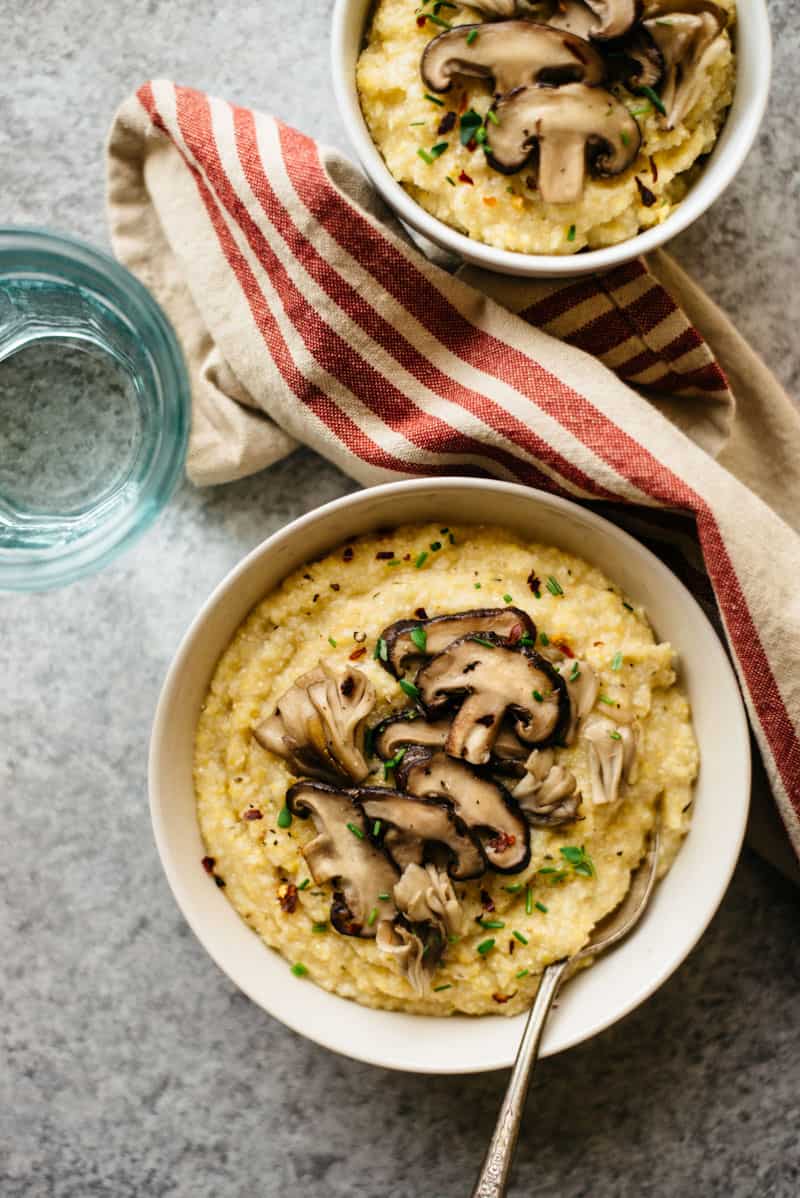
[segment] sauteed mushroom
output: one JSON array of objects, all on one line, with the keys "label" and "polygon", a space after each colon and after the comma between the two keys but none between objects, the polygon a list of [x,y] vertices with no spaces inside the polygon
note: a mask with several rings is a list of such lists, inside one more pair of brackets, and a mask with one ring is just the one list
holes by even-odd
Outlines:
[{"label": "sauteed mushroom", "polygon": [[538,186],[542,198],[548,203],[569,203],[578,200],[582,194],[587,166],[591,174],[605,177],[619,175],[634,162],[642,142],[639,126],[626,107],[608,91],[576,83],[557,88],[523,87],[500,98],[494,108],[498,123],[492,128],[488,159],[495,168],[506,174],[516,173],[538,149]]},{"label": "sauteed mushroom", "polygon": [[642,28],[656,46],[664,65],[664,79],[661,89],[661,99],[666,111],[664,119],[667,128],[671,129],[680,123],[700,96],[709,67],[726,48],[726,40],[722,35],[726,22],[725,12],[709,0],[656,0],[647,6]]},{"label": "sauteed mushroom", "polygon": [[425,867],[412,863],[407,866],[394,889],[394,899],[399,910],[413,923],[429,922],[439,925],[446,936],[457,935],[463,931],[464,914],[448,874],[431,863]]},{"label": "sauteed mushroom", "polygon": [[396,677],[401,676],[412,662],[417,663],[439,653],[455,640],[466,635],[493,632],[506,639],[526,635],[535,641],[536,629],[527,613],[517,607],[509,606],[498,609],[476,609],[419,620],[400,620],[384,629],[380,636],[386,647],[386,659],[379,658],[384,667]]},{"label": "sauteed mushroom", "polygon": [[638,727],[634,725],[620,725],[604,716],[594,715],[587,720],[582,731],[582,736],[587,742],[593,801],[597,806],[616,802],[620,795],[621,786],[632,778],[638,743]]},{"label": "sauteed mushroom", "polygon": [[599,680],[595,671],[587,662],[577,658],[563,660],[553,665],[565,683],[570,702],[570,720],[564,735],[564,742],[569,745],[573,743],[581,719],[585,718],[593,708],[599,691]]},{"label": "sauteed mushroom", "polygon": [[[400,750],[413,744],[433,748],[444,748],[451,728],[451,718],[447,717],[429,722],[412,709],[405,713],[387,718],[373,729],[373,741],[376,752],[384,760],[392,760]],[[529,747],[523,744],[510,729],[503,727],[499,731],[492,750],[492,765],[502,771],[510,767],[521,766],[529,752]]]},{"label": "sauteed mushroom", "polygon": [[364,738],[365,722],[375,703],[374,687],[362,672],[350,666],[339,667],[323,661],[318,667],[300,677],[279,700],[275,713],[253,729],[254,738],[265,748],[287,759],[295,772],[317,777],[344,776],[359,781],[365,777],[369,768],[364,755]]},{"label": "sauteed mushroom", "polygon": [[287,791],[286,802],[291,812],[301,818],[312,818],[318,835],[301,850],[316,885],[337,879],[340,887],[334,894],[331,910],[331,924],[341,934],[371,939],[382,922],[392,920],[397,912],[392,899],[380,899],[381,894],[392,894],[399,872],[389,858],[367,835],[364,815],[354,803],[349,792],[317,781],[304,780],[295,784]]},{"label": "sauteed mushroom", "polygon": [[[406,978],[417,995],[424,996],[430,989],[430,973],[435,963],[435,953],[428,952],[430,944],[436,947],[431,939],[426,945],[417,930],[399,921],[394,924],[383,922],[379,925],[376,940],[378,950],[393,957],[400,971]],[[425,926],[417,925],[420,930]]]},{"label": "sauteed mushroom", "polygon": [[448,872],[454,879],[463,880],[478,877],[485,871],[486,863],[478,843],[448,805],[440,800],[415,798],[387,788],[371,787],[352,792],[365,814],[373,831],[377,824],[384,848],[401,870],[412,864],[422,865],[432,850],[443,848],[450,857]]},{"label": "sauteed mushroom", "polygon": [[526,84],[540,83],[550,85],[580,82],[598,85],[605,77],[605,64],[597,51],[585,40],[547,25],[525,20],[510,20],[490,24],[460,25],[435,37],[426,47],[421,60],[422,81],[433,92],[443,93],[449,90],[455,77],[465,76],[492,79],[492,91],[499,96]]},{"label": "sauteed mushroom", "polygon": [[466,826],[478,832],[483,850],[491,867],[498,872],[508,873],[523,870],[530,857],[528,827],[507,792],[496,782],[475,772],[466,765],[442,752],[413,747],[408,750],[396,770],[398,784],[410,795],[446,798]]},{"label": "sauteed mushroom", "polygon": [[419,699],[430,716],[436,716],[459,699],[463,700],[454,716],[445,746],[447,753],[475,764],[488,763],[505,714],[509,713],[516,736],[527,744],[544,745],[560,738],[569,720],[569,702],[565,684],[553,667],[532,648],[518,643],[512,645],[491,633],[462,637],[424,666],[416,677]]},{"label": "sauteed mushroom", "polygon": [[529,822],[535,826],[545,826],[552,827],[573,822],[577,816],[581,801],[581,795],[577,788],[577,780],[572,772],[555,763],[555,753],[551,750],[533,750],[526,763],[526,774],[515,787],[512,793]]},{"label": "sauteed mushroom", "polygon": [[567,31],[584,38],[591,37],[598,40],[614,39],[623,36],[636,21],[638,5],[637,0],[559,0],[556,11],[548,22],[553,27]]}]

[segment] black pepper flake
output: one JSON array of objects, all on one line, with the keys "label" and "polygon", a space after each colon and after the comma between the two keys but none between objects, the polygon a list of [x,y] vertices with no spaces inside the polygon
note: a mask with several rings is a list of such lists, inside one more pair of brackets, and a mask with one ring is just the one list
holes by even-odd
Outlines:
[{"label": "black pepper flake", "polygon": [[382,550],[377,552],[375,556],[377,560],[392,560],[395,555],[393,550]]},{"label": "black pepper flake", "polygon": [[214,875],[214,881],[218,888],[224,888],[226,884],[223,878],[217,875]]},{"label": "black pepper flake", "polygon": [[342,556],[342,561],[348,562],[352,561],[354,556],[354,550],[352,546],[348,545],[344,549]]},{"label": "black pepper flake", "polygon": [[425,608],[423,607],[418,607],[414,613],[417,618],[421,620],[426,620],[429,618]]},{"label": "black pepper flake", "polygon": [[495,911],[495,905],[493,899],[486,889],[480,889],[480,899],[482,907],[487,911]]},{"label": "black pepper flake", "polygon": [[338,592],[340,589],[340,584],[334,582],[330,584],[330,588],[335,592]]},{"label": "black pepper flake", "polygon": [[453,111],[448,111],[443,116],[437,129],[437,134],[442,135],[450,132],[454,128],[456,121],[456,113]]},{"label": "black pepper flake", "polygon": [[541,579],[536,575],[533,569],[528,576],[527,581],[528,586],[536,598],[541,598]]},{"label": "black pepper flake", "polygon": [[319,593],[315,593],[312,598],[312,603],[316,603],[318,601],[319,597]]},{"label": "black pepper flake", "polygon": [[635,180],[640,196],[642,202],[644,206],[649,207],[653,206],[656,202],[657,196],[640,180],[639,176],[635,176]]}]

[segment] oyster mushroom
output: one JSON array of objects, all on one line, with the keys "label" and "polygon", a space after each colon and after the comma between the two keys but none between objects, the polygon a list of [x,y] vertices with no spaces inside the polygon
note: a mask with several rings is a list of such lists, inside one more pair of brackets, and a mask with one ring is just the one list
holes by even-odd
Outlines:
[{"label": "oyster mushroom", "polygon": [[514,16],[517,10],[517,0],[470,0],[469,7],[477,10],[487,16],[501,18],[509,18]]},{"label": "oyster mushroom", "polygon": [[312,817],[317,834],[301,850],[315,884],[338,880],[338,887],[334,894],[330,917],[332,926],[341,934],[372,939],[381,923],[392,920],[397,914],[393,899],[380,899],[381,894],[391,894],[400,874],[385,852],[368,837],[364,815],[354,803],[350,792],[316,781],[304,780],[293,785],[286,793],[286,804],[293,814],[303,819]]},{"label": "oyster mushroom", "polygon": [[577,816],[582,797],[577,788],[577,780],[572,772],[555,763],[555,756],[553,750],[533,750],[526,763],[526,774],[518,783],[512,792],[527,820],[535,826],[547,826],[552,827],[573,822]]},{"label": "oyster mushroom", "polygon": [[603,805],[616,802],[620,796],[622,786],[632,779],[638,745],[639,731],[636,725],[619,725],[603,715],[592,715],[586,722],[582,730],[582,738],[586,739],[591,780],[593,801],[595,805]]},{"label": "oyster mushroom", "polygon": [[370,770],[364,754],[365,723],[375,703],[374,687],[363,673],[351,666],[337,667],[322,661],[315,669],[301,676],[280,699],[274,713],[253,729],[253,735],[261,746],[286,759],[297,773],[320,777],[339,776],[361,781]]},{"label": "oyster mushroom", "polygon": [[[435,748],[444,748],[450,731],[451,719],[447,717],[430,722],[419,716],[415,709],[401,715],[389,717],[376,726],[373,732],[373,743],[376,751],[383,760],[392,760],[399,751],[413,745]],[[529,747],[523,744],[510,729],[503,727],[499,731],[492,750],[492,765],[500,771],[521,766],[529,752]]]},{"label": "oyster mushroom", "polygon": [[492,24],[460,25],[435,37],[426,47],[421,60],[421,74],[425,86],[433,92],[443,93],[449,90],[455,77],[476,77],[492,80],[492,91],[499,96],[526,84],[539,83],[553,85],[575,82],[598,85],[605,77],[605,64],[597,51],[583,39],[544,24],[525,20],[509,20]]},{"label": "oyster mushroom", "polygon": [[593,38],[599,40],[606,40],[618,38],[626,34],[636,21],[639,5],[638,0],[559,0],[556,10],[547,23],[553,27],[571,33],[583,38]]},{"label": "oyster mushroom", "polygon": [[463,880],[477,877],[485,872],[486,862],[478,843],[448,805],[440,800],[412,797],[387,788],[371,787],[352,792],[373,828],[378,825],[384,849],[402,870],[413,864],[422,865],[429,853],[444,849],[450,857],[448,872],[454,879]]},{"label": "oyster mushroom", "polygon": [[376,942],[379,951],[392,957],[416,994],[421,997],[426,995],[430,988],[430,974],[433,962],[429,963],[428,947],[417,932],[402,922],[394,924],[383,922],[378,927]]},{"label": "oyster mushroom", "polygon": [[701,95],[709,67],[726,50],[727,42],[723,34],[727,17],[721,8],[707,0],[658,0],[647,5],[642,29],[655,45],[664,63],[664,77],[661,89],[661,100],[666,110],[664,121],[667,128],[672,129],[679,124]]},{"label": "oyster mushroom", "polygon": [[639,91],[644,88],[656,89],[662,80],[664,72],[664,61],[660,51],[651,37],[641,26],[636,26],[632,33],[615,53],[609,56],[610,73],[614,80],[622,80],[632,91]]},{"label": "oyster mushroom", "polygon": [[439,653],[455,640],[465,635],[492,632],[504,638],[518,638],[524,634],[535,640],[536,628],[527,613],[516,607],[510,606],[499,609],[477,609],[420,620],[400,620],[385,628],[380,635],[386,646],[386,660],[379,658],[383,666],[395,677],[401,676],[412,662],[417,663]]},{"label": "oyster mushroom", "polygon": [[500,98],[493,107],[498,123],[492,128],[487,157],[490,164],[503,173],[511,174],[521,169],[538,149],[538,187],[543,200],[550,203],[571,203],[581,198],[587,167],[592,175],[608,177],[620,174],[635,161],[641,142],[641,133],[637,122],[624,105],[605,89],[575,83],[556,88],[522,87]]},{"label": "oyster mushroom", "polygon": [[498,872],[508,873],[517,872],[526,866],[530,857],[528,826],[505,789],[498,783],[477,773],[465,764],[440,751],[432,751],[420,747],[408,749],[396,772],[398,783],[409,795],[446,798],[465,825],[478,833],[483,851],[490,866]]},{"label": "oyster mushroom", "polygon": [[446,936],[459,935],[464,928],[464,913],[447,873],[430,864],[425,867],[412,863],[407,866],[394,889],[394,900],[399,910],[413,923],[429,922],[439,925]]},{"label": "oyster mushroom", "polygon": [[554,667],[565,682],[570,702],[570,719],[563,738],[566,744],[573,744],[580,721],[590,713],[595,704],[599,690],[599,680],[595,671],[586,661],[576,658],[554,663]]},{"label": "oyster mushroom", "polygon": [[532,648],[518,643],[512,645],[492,633],[462,637],[424,666],[417,674],[416,683],[420,701],[429,716],[436,716],[460,699],[460,705],[453,717],[445,746],[447,753],[475,764],[484,764],[489,761],[504,715],[508,712],[516,736],[528,745],[544,745],[560,738],[569,722],[569,702],[565,684],[553,667]]}]

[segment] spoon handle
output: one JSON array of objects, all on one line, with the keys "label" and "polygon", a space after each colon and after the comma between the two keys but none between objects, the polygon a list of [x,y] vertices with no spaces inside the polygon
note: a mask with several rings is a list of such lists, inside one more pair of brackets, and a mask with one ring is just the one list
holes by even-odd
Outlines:
[{"label": "spoon handle", "polygon": [[567,962],[563,960],[550,965],[544,970],[534,1004],[529,1014],[505,1096],[499,1112],[494,1132],[481,1167],[471,1198],[504,1198],[530,1082],[537,1059],[542,1032]]}]

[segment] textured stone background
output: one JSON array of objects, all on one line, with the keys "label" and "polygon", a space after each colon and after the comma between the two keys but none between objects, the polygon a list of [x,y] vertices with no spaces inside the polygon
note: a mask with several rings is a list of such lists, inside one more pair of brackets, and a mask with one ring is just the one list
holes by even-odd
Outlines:
[{"label": "textured stone background", "polygon": [[[201,600],[243,553],[294,516],[353,488],[353,483],[306,452],[262,476],[212,492],[185,487],[145,541],[104,574],[52,595],[0,599],[3,945],[2,1018],[5,1060],[0,1067],[0,1193],[5,1198],[324,1195],[328,1198],[459,1198],[468,1193],[505,1083],[503,1073],[451,1080],[393,1075],[335,1057],[283,1029],[241,996],[208,959],[176,911],[156,858],[146,809],[145,758],[150,719],[166,663]],[[542,1064],[528,1110],[512,1192],[615,1198],[622,1195],[792,1198],[800,1192],[800,1025],[797,891],[746,851],[718,917],[687,963],[644,1007],[591,1043]],[[320,138],[344,145],[330,89],[327,61],[328,0],[308,0],[302,5],[171,0],[117,4],[92,0],[1,0],[0,171],[3,220],[54,226],[104,244],[102,142],[113,108],[144,78],[165,75],[274,112]],[[729,312],[796,396],[800,391],[797,267],[800,120],[796,103],[800,43],[792,0],[772,0],[777,65],[770,114],[756,149],[725,198],[672,248],[694,275]]]}]

